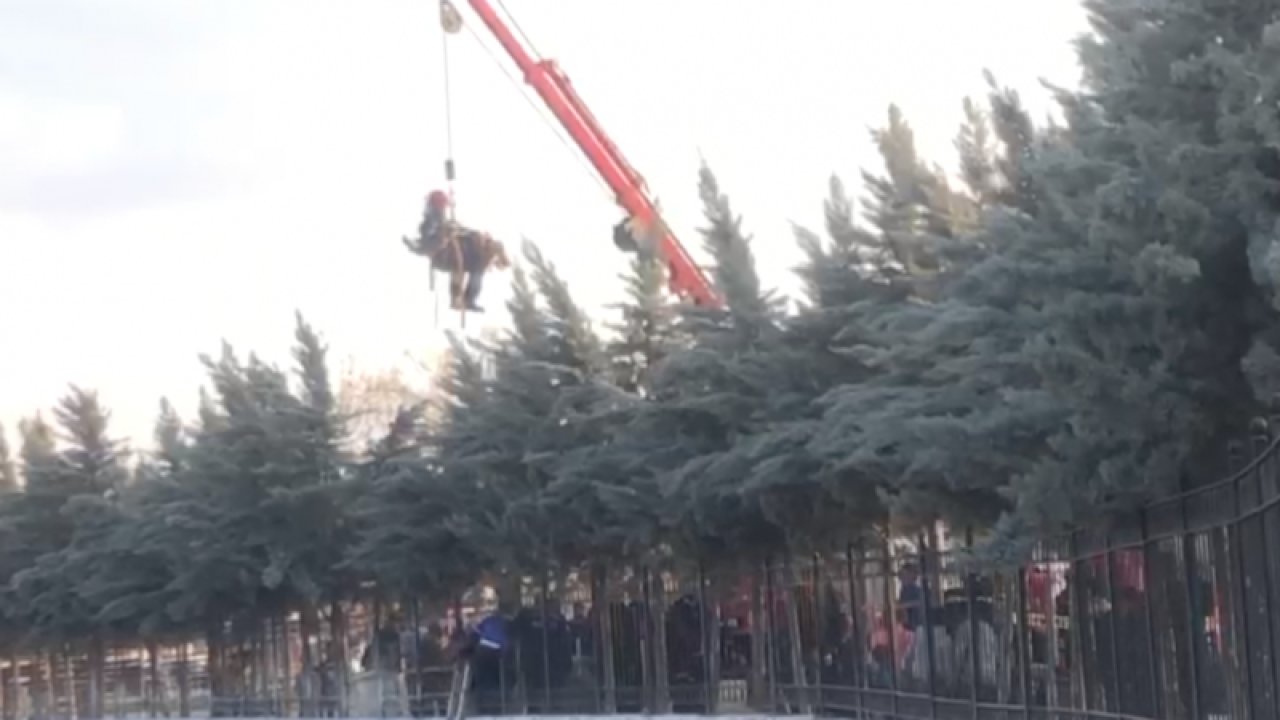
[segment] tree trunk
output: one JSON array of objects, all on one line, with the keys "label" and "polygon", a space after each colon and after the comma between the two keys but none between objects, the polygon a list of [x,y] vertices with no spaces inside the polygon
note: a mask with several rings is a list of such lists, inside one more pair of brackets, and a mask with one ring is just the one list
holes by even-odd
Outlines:
[{"label": "tree trunk", "polygon": [[281,678],[284,699],[283,714],[287,717],[291,715],[295,699],[295,685],[293,681],[293,672],[291,653],[291,636],[289,618],[289,612],[286,610],[281,612],[280,618]]},{"label": "tree trunk", "polygon": [[318,628],[318,619],[315,604],[308,600],[303,602],[300,619],[301,667],[300,671],[307,680],[303,685],[304,692],[299,699],[300,705],[300,716],[305,717],[315,717],[317,709],[316,704],[318,690],[317,683],[311,681],[317,677],[316,669],[317,664],[312,647],[313,640],[316,636]]},{"label": "tree trunk", "polygon": [[[652,709],[653,686],[652,639],[652,626],[648,621],[649,607],[652,603],[652,599],[649,586],[647,569],[642,569],[637,574],[637,580],[640,590],[640,594],[644,601],[643,613],[639,619],[638,637],[639,635],[639,665],[641,678],[642,702],[647,712]],[[630,617],[627,622],[632,622]]]},{"label": "tree trunk", "polygon": [[148,718],[156,718],[158,714],[157,710],[155,674],[152,669],[155,655],[154,648],[155,641],[151,639],[145,639],[143,648],[145,654],[147,669],[146,673],[142,678],[141,686],[144,711]]},{"label": "tree trunk", "polygon": [[670,712],[671,705],[670,692],[670,674],[667,649],[667,635],[666,628],[667,606],[664,577],[661,571],[645,573],[650,586],[649,619],[652,630],[652,656],[654,687],[654,713],[665,714]]},{"label": "tree trunk", "polygon": [[[372,604],[371,662],[371,667],[375,675],[378,701],[379,717],[386,717],[386,703],[388,692],[382,665],[381,629],[383,622],[384,606],[380,590],[375,588]],[[367,672],[370,668],[364,668]]]},{"label": "tree trunk", "polygon": [[104,716],[104,692],[106,643],[100,632],[95,634],[91,637],[89,650],[87,657],[87,693],[86,701],[88,717],[97,720]]},{"label": "tree trunk", "polygon": [[15,720],[14,707],[13,678],[16,672],[17,666],[13,659],[13,653],[9,652],[9,667],[8,672],[0,672],[0,718],[7,720]]},{"label": "tree trunk", "polygon": [[751,707],[758,711],[767,707],[769,703],[768,681],[769,675],[769,662],[767,648],[767,636],[768,622],[766,617],[765,596],[763,579],[760,573],[754,573],[751,586],[751,616],[749,620],[751,633],[750,687],[749,692]]},{"label": "tree trunk", "polygon": [[226,690],[223,680],[224,669],[220,633],[216,624],[206,629],[205,639],[211,700],[210,712],[213,717],[219,717],[224,714],[221,702]]},{"label": "tree trunk", "polygon": [[707,580],[700,570],[699,574],[701,609],[704,638],[703,651],[706,655],[706,678],[708,707],[706,709],[706,714],[716,714],[720,701],[721,673],[721,630],[722,626],[721,607],[718,596],[707,592]]},{"label": "tree trunk", "polygon": [[348,707],[349,664],[346,657],[347,653],[346,644],[346,625],[345,616],[340,601],[332,601],[330,616],[331,654],[337,687],[338,699],[338,712],[345,717]]},{"label": "tree trunk", "polygon": [[804,667],[802,640],[800,629],[798,606],[798,590],[802,584],[799,574],[789,559],[784,562],[786,585],[783,593],[785,605],[787,627],[790,649],[790,661],[793,684],[796,689],[801,713],[807,715],[812,712],[807,690],[808,685]]},{"label": "tree trunk", "polygon": [[254,635],[253,639],[254,647],[253,663],[255,667],[255,678],[254,693],[259,713],[269,709],[272,696],[271,677],[271,657],[269,644],[270,616],[264,617],[260,615],[256,619],[253,627]]},{"label": "tree trunk", "polygon": [[259,637],[258,660],[261,671],[260,712],[274,716],[278,714],[276,707],[277,698],[276,677],[276,665],[274,616],[268,610],[266,615],[259,620]]},{"label": "tree trunk", "polygon": [[256,707],[261,697],[261,682],[260,634],[260,624],[256,618],[248,632],[248,636],[240,644],[244,661],[246,678],[244,695],[254,708],[251,712],[257,713]]},{"label": "tree trunk", "polygon": [[65,679],[65,691],[68,702],[68,717],[83,718],[79,695],[76,685],[76,678],[73,649],[69,644],[64,646],[62,656]]},{"label": "tree trunk", "polygon": [[610,586],[607,568],[603,565],[595,565],[592,574],[595,586],[595,591],[592,601],[592,611],[596,614],[597,625],[596,632],[599,639],[594,650],[597,656],[596,661],[600,669],[603,688],[603,712],[607,714],[617,713],[617,679],[614,655],[614,626],[609,593]]},{"label": "tree trunk", "polygon": [[153,718],[157,717],[160,706],[164,703],[160,681],[158,651],[157,644],[154,639],[149,639],[146,644],[146,649],[148,660],[149,691],[148,696],[148,715]]},{"label": "tree trunk", "polygon": [[56,663],[54,650],[48,650],[43,653],[43,705],[41,716],[47,718],[53,717],[56,713],[59,702],[56,680]]},{"label": "tree trunk", "polygon": [[179,700],[179,718],[191,718],[190,697],[189,656],[189,643],[184,637],[179,646],[179,653],[177,673]]}]

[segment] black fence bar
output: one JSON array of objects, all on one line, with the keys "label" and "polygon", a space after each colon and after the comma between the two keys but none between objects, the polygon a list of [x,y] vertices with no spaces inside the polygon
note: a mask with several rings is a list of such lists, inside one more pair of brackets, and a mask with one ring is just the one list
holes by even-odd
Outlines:
[{"label": "black fence bar", "polygon": [[1117,582],[1114,553],[1109,551],[1104,554],[1106,575],[1107,579],[1109,636],[1108,649],[1110,656],[1110,664],[1112,669],[1109,687],[1111,699],[1106,705],[1106,709],[1115,712],[1124,712],[1121,690],[1121,677],[1125,670],[1120,661],[1119,645],[1120,639],[1117,626],[1118,606],[1116,586]]},{"label": "black fence bar", "polygon": [[855,697],[856,709],[859,717],[865,715],[865,691],[869,687],[862,649],[866,646],[868,638],[864,635],[861,621],[863,608],[862,595],[862,576],[860,571],[863,566],[864,559],[860,544],[856,557],[854,544],[846,542],[846,568],[849,598],[851,642],[852,646],[848,650],[850,658],[851,681],[856,690]]},{"label": "black fence bar", "polygon": [[1027,720],[1031,719],[1031,709],[1032,705],[1030,667],[1032,655],[1030,644],[1031,638],[1028,628],[1027,574],[1025,569],[1019,569],[1016,576],[1017,580],[1016,594],[1017,610],[1016,628],[1017,646],[1017,651],[1019,658],[1020,681],[1023,716]]},{"label": "black fence bar", "polygon": [[551,685],[551,664],[550,649],[551,645],[550,632],[549,591],[549,570],[545,567],[541,571],[539,594],[539,610],[541,617],[541,645],[543,680],[543,699],[542,712],[546,714],[552,712]]},{"label": "black fence bar", "polygon": [[[1270,538],[1268,531],[1268,511],[1262,510],[1255,515],[1259,527],[1257,536],[1261,541],[1256,544],[1263,572],[1261,580],[1266,631],[1266,644],[1270,668],[1263,668],[1263,681],[1272,683],[1269,694],[1271,702],[1270,712],[1272,717],[1280,717],[1280,686],[1275,685],[1276,671],[1280,661],[1276,654],[1275,623],[1271,576],[1272,572]],[[1250,507],[1261,507],[1265,501],[1264,480],[1268,472],[1274,465],[1274,459],[1267,456],[1266,449],[1270,442],[1270,423],[1260,420],[1255,424],[1254,445],[1255,454],[1260,458],[1260,463],[1254,466],[1255,492]],[[1240,524],[1249,520],[1241,517],[1243,509],[1240,487],[1241,481],[1238,475],[1233,486],[1234,505],[1233,510],[1237,518],[1234,524],[1239,535]],[[1242,566],[1244,555],[1243,548],[1237,548]],[[1251,718],[1257,718],[1256,709],[1251,714]]]},{"label": "black fence bar", "polygon": [[[971,703],[970,714],[971,720],[980,720],[981,676],[980,655],[982,646],[978,616],[978,594],[975,586],[976,578],[974,572],[970,571],[965,574],[965,598],[967,610],[967,620],[970,640],[968,653],[964,660],[969,663],[969,694]],[[972,528],[967,528],[965,536],[965,547],[971,551],[973,545],[973,537]]]},{"label": "black fence bar", "polygon": [[712,641],[712,632],[719,634],[718,617],[710,608],[707,591],[707,580],[703,564],[699,562],[697,566],[697,578],[699,613],[699,641],[701,648],[701,665],[703,676],[703,698],[707,713],[714,713],[718,694],[712,691],[718,679],[714,677],[711,655],[712,651],[719,643]]},{"label": "black fence bar", "polygon": [[[1085,641],[1084,627],[1088,626],[1091,632],[1090,637],[1096,637],[1092,621],[1087,623],[1082,620],[1091,617],[1089,602],[1090,594],[1081,588],[1081,581],[1067,582],[1068,601],[1071,616],[1081,618],[1082,622],[1071,623],[1069,631],[1071,650],[1073,690],[1079,690],[1079,706],[1087,712],[1092,708],[1088,653],[1083,652]],[[1086,576],[1085,570],[1088,566],[1088,559],[1078,559],[1078,537],[1074,532],[1069,539],[1071,562],[1070,573],[1073,578],[1081,580]]]},{"label": "black fence bar", "polygon": [[765,585],[766,605],[763,616],[768,668],[766,675],[769,687],[769,700],[770,708],[775,712],[779,709],[778,694],[778,683],[779,661],[776,638],[777,632],[775,625],[775,611],[777,604],[777,596],[775,592],[774,572],[772,564],[766,563],[763,570]]},{"label": "black fence bar", "polygon": [[1182,524],[1181,544],[1183,567],[1187,630],[1186,636],[1187,648],[1186,658],[1189,669],[1189,693],[1191,717],[1196,720],[1204,717],[1201,704],[1199,663],[1201,637],[1196,628],[1202,624],[1197,616],[1201,614],[1197,597],[1199,570],[1194,546],[1195,536],[1190,527],[1187,498],[1179,498],[1179,512]]},{"label": "black fence bar", "polygon": [[[1245,660],[1244,667],[1244,700],[1247,717],[1252,719],[1257,717],[1254,705],[1254,691],[1253,674],[1250,670],[1252,655],[1252,645],[1249,618],[1250,601],[1248,596],[1247,571],[1244,554],[1241,550],[1240,541],[1244,534],[1240,520],[1228,527],[1228,538],[1232,545],[1231,557],[1234,565],[1235,586],[1231,591],[1241,599],[1238,604],[1233,603],[1233,607],[1241,608],[1240,616],[1233,625],[1233,629],[1240,628],[1237,637],[1243,648],[1241,654]],[[1241,504],[1240,482],[1238,477],[1232,484],[1233,507],[1238,515]]]},{"label": "black fence bar", "polygon": [[[884,598],[883,615],[886,627],[887,647],[889,655],[890,670],[888,675],[891,692],[891,704],[893,716],[898,716],[900,711],[898,674],[897,670],[900,662],[899,649],[897,645],[897,630],[899,622],[895,612],[895,604],[890,583],[886,581],[883,585]],[[882,556],[881,560],[884,576],[896,577],[893,561],[892,547],[887,537],[882,544]]]},{"label": "black fence bar", "polygon": [[812,557],[812,589],[814,640],[812,649],[814,701],[818,708],[824,707],[823,696],[823,688],[824,680],[823,673],[825,653],[825,628],[826,618],[825,595],[822,572],[822,563],[819,555],[815,552]]},{"label": "black fence bar", "polygon": [[1141,571],[1144,589],[1148,592],[1144,604],[1148,651],[1150,690],[1152,701],[1152,709],[1154,717],[1161,717],[1162,699],[1160,676],[1159,647],[1156,628],[1154,603],[1151,595],[1155,587],[1152,575],[1151,551],[1152,545],[1149,535],[1147,512],[1142,511],[1138,518],[1141,548]]},{"label": "black fence bar", "polygon": [[[938,567],[930,562],[930,547],[925,532],[918,536],[917,552],[922,600],[923,628],[927,662],[926,675],[927,679],[930,711],[930,718],[936,719],[938,716],[936,671],[937,659],[933,621],[932,594],[935,584],[930,582],[930,576],[937,574]],[[915,645],[917,652],[921,641],[917,638]]]}]

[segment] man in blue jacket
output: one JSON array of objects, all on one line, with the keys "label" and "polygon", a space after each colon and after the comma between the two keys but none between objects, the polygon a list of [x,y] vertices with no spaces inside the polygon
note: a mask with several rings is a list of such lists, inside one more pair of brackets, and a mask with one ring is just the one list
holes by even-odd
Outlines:
[{"label": "man in blue jacket", "polygon": [[471,631],[459,651],[459,658],[468,660],[480,657],[484,654],[500,654],[507,644],[507,622],[501,615],[495,612],[482,619]]},{"label": "man in blue jacket", "polygon": [[498,667],[508,639],[508,623],[496,610],[476,624],[464,638],[458,650],[453,686],[450,693],[447,720],[461,720],[465,710],[465,696],[474,683],[476,678],[489,676],[499,677]]}]

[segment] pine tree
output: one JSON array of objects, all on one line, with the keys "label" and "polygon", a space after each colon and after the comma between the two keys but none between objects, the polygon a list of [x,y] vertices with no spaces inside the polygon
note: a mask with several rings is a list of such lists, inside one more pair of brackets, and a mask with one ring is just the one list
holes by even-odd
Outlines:
[{"label": "pine tree", "polygon": [[38,414],[31,418],[24,419],[18,424],[21,443],[19,453],[21,473],[23,480],[21,492],[5,496],[0,505],[0,514],[5,532],[5,542],[0,545],[0,553],[3,557],[4,577],[11,578],[19,572],[32,566],[39,555],[52,548],[41,522],[47,518],[56,521],[63,498],[55,493],[59,473],[56,441],[51,427]]},{"label": "pine tree", "polygon": [[19,490],[19,484],[16,465],[15,466],[3,425],[0,425],[0,494],[11,493]]},{"label": "pine tree", "polygon": [[678,315],[673,298],[668,290],[668,280],[665,261],[652,250],[642,250],[631,259],[628,273],[622,278],[627,297],[626,301],[615,306],[621,316],[620,321],[611,327],[615,339],[607,345],[607,353],[611,360],[615,383],[625,391],[640,396],[646,395],[649,376],[655,366],[678,345]]},{"label": "pine tree", "polygon": [[510,471],[502,483],[508,500],[502,523],[517,532],[506,540],[541,550],[537,562],[545,565],[553,558],[572,558],[590,536],[581,514],[563,511],[553,500],[563,454],[600,437],[598,426],[578,421],[590,405],[595,384],[607,380],[607,365],[601,342],[572,298],[564,281],[533,244],[526,243],[524,253],[539,303],[532,292],[515,295],[512,316],[532,316],[532,323],[511,335],[495,357],[496,377],[492,384],[493,410],[509,408],[525,419],[524,438],[519,445],[521,457],[511,456]]},{"label": "pine tree", "polygon": [[155,460],[159,465],[160,472],[167,478],[174,479],[183,472],[185,465],[185,453],[188,449],[189,440],[186,427],[168,399],[162,398],[153,436],[156,449],[154,453]]},{"label": "pine tree", "polygon": [[659,514],[663,511],[657,475],[649,461],[656,450],[639,419],[645,416],[644,407],[652,398],[651,376],[666,357],[680,346],[677,309],[667,284],[666,265],[651,243],[643,243],[622,279],[628,299],[616,306],[621,318],[613,327],[614,339],[604,347],[608,367],[595,374],[593,381],[575,390],[573,423],[584,435],[555,463],[556,480],[548,493],[550,499],[574,517],[600,574],[606,561],[642,563],[651,558],[661,544]]},{"label": "pine tree", "polygon": [[57,482],[58,470],[56,441],[53,430],[40,413],[19,423],[19,431],[21,438],[20,457],[25,489],[29,492],[42,490]]},{"label": "pine tree", "polygon": [[171,610],[182,600],[179,588],[173,584],[175,569],[188,560],[187,544],[191,538],[184,533],[183,485],[189,447],[185,427],[171,404],[162,398],[154,430],[156,450],[143,466],[140,482],[121,490],[108,502],[83,502],[77,509],[83,517],[75,543],[81,547],[76,591],[96,612],[94,623],[113,629],[117,634],[153,639],[167,633],[196,630],[201,619],[174,614]]},{"label": "pine tree", "polygon": [[964,121],[954,143],[959,157],[960,173],[970,196],[981,208],[998,202],[997,170],[994,165],[995,151],[989,120],[986,113],[970,98],[966,97],[963,101]]},{"label": "pine tree", "polygon": [[[282,373],[269,370],[253,357],[244,363],[229,344],[224,343],[219,357],[202,356],[211,389],[201,395],[200,422],[193,430],[184,480],[167,500],[166,510],[180,538],[176,546],[189,549],[174,567],[171,585],[177,596],[170,610],[178,617],[197,618],[206,623],[222,623],[235,617],[259,601],[264,580],[264,568],[275,567],[269,554],[269,538],[276,518],[267,516],[259,508],[271,479],[263,477],[272,459],[265,422],[272,414],[267,403],[287,395],[287,382]],[[278,592],[283,578],[276,574],[269,583]]]},{"label": "pine tree", "polygon": [[363,479],[350,516],[358,533],[348,552],[347,565],[375,579],[382,588],[447,602],[470,583],[488,558],[453,528],[459,488],[440,472],[441,465],[432,455],[432,440],[420,406],[403,407],[357,471]]},{"label": "pine tree", "polygon": [[867,206],[867,218],[881,231],[881,271],[899,273],[918,280],[922,286],[942,269],[944,263],[937,244],[952,235],[952,194],[943,175],[925,165],[917,155],[913,132],[898,107],[890,106],[887,127],[872,131],[872,137],[885,164],[885,174],[880,176],[864,171],[863,182],[871,199]]},{"label": "pine tree", "polygon": [[893,323],[910,330],[894,360],[898,386],[845,394],[829,439],[849,447],[844,459],[883,472],[902,493],[926,490],[975,499],[1000,493],[1016,510],[1002,527],[1008,535],[1024,535],[1137,503],[1177,487],[1184,475],[1216,478],[1226,439],[1238,434],[1255,401],[1240,364],[1260,329],[1275,325],[1250,271],[1248,243],[1274,223],[1273,180],[1264,173],[1269,152],[1253,100],[1269,96],[1246,68],[1260,60],[1269,10],[1239,7],[1215,9],[1196,0],[1141,4],[1100,1],[1089,4],[1098,36],[1080,43],[1086,83],[1080,93],[1061,92],[1067,127],[1037,136],[1012,93],[993,90],[993,125],[1000,147],[1001,198],[975,240],[991,254],[956,277],[938,306],[906,309]]},{"label": "pine tree", "polygon": [[346,444],[345,419],[339,415],[328,369],[327,348],[314,328],[298,313],[296,317],[294,357],[296,375],[300,392],[289,396],[287,410],[280,422],[288,425],[282,440],[282,456],[294,458],[292,469],[298,480],[273,498],[288,522],[279,526],[289,532],[281,538],[276,557],[289,556],[289,564],[279,570],[288,580],[290,592],[307,601],[332,601],[341,595],[344,577],[332,571],[344,557],[353,538],[346,526],[344,509],[351,493],[339,487],[350,461],[343,449]]},{"label": "pine tree", "polygon": [[64,448],[60,453],[61,465],[67,480],[74,484],[70,490],[77,494],[92,494],[101,496],[122,488],[128,476],[123,443],[108,436],[109,414],[101,405],[95,392],[73,386],[55,409],[55,415],[63,432]]},{"label": "pine tree", "polygon": [[[21,513],[22,538],[29,561],[10,581],[9,598],[33,633],[49,643],[81,638],[93,638],[88,647],[93,668],[99,668],[103,656],[96,621],[98,607],[81,591],[86,576],[96,563],[104,540],[117,526],[107,498],[121,486],[128,473],[120,443],[109,437],[109,414],[100,404],[95,393],[73,386],[54,409],[65,441],[59,449],[52,442],[52,430],[39,419],[27,426],[25,452],[29,471],[46,464],[56,470],[43,478],[36,472],[22,502],[10,507]],[[97,694],[91,693],[91,705],[97,701]]]},{"label": "pine tree", "polygon": [[691,346],[668,356],[653,375],[653,403],[645,409],[637,428],[642,428],[655,452],[645,461],[659,473],[670,516],[681,542],[702,555],[764,553],[782,546],[785,530],[769,522],[759,504],[741,493],[741,479],[749,473],[752,462],[746,439],[762,430],[793,398],[776,369],[776,351],[782,339],[783,302],[761,286],[748,236],[709,168],[701,167],[699,188],[707,225],[701,230],[705,249],[714,262],[712,277],[725,303],[723,308],[688,308],[684,322]]},{"label": "pine tree", "polygon": [[815,541],[825,543],[856,537],[885,527],[885,509],[877,496],[881,486],[875,477],[848,471],[814,451],[814,442],[825,430],[823,395],[834,386],[865,383],[883,370],[875,359],[886,351],[873,327],[877,314],[896,307],[910,296],[911,287],[884,273],[881,238],[857,225],[855,205],[838,178],[832,177],[824,206],[826,241],[807,229],[797,227],[796,236],[806,262],[796,270],[804,282],[804,297],[798,313],[787,319],[783,358],[777,371],[810,379],[809,387],[796,390],[806,399],[796,403],[792,417],[782,419],[771,430],[771,438],[754,453],[753,477],[774,475],[801,479],[811,484],[807,496],[817,504],[797,509],[806,517],[792,521],[811,529]]},{"label": "pine tree", "polygon": [[[928,522],[941,515],[958,522],[990,524],[1006,505],[997,492],[1011,472],[997,464],[1017,454],[987,438],[975,443],[973,436],[983,431],[964,415],[983,402],[1000,403],[986,388],[1005,381],[1002,364],[994,360],[988,365],[948,364],[989,330],[981,315],[951,315],[952,326],[941,324],[948,297],[992,251],[982,236],[964,232],[962,223],[951,230],[945,228],[948,209],[968,206],[990,213],[980,197],[968,197],[938,205],[935,196],[912,189],[931,182],[913,152],[903,119],[892,117],[887,136],[899,138],[895,144],[882,143],[881,150],[911,159],[910,165],[887,154],[884,162],[890,171],[871,185],[865,215],[873,227],[865,231],[855,228],[847,202],[836,198],[828,203],[828,232],[834,239],[856,235],[867,248],[855,261],[844,265],[816,262],[808,274],[827,267],[827,295],[844,303],[828,307],[820,317],[833,318],[841,327],[833,333],[832,348],[849,362],[820,401],[827,411],[808,444],[827,466],[841,467],[852,506],[876,508],[868,494],[875,487],[886,493],[891,513],[910,522]],[[957,143],[963,165],[980,190],[997,194],[1010,185],[996,149],[987,149],[981,115],[969,105],[967,141]],[[937,250],[936,270],[912,273],[896,248],[905,243]],[[903,226],[903,213],[939,218],[939,222]],[[810,311],[798,317],[796,327],[818,322]],[[1023,336],[1011,331],[1009,340],[1016,345]],[[948,454],[969,447],[960,459]],[[914,174],[891,168],[916,167]],[[1010,413],[1010,423],[1027,420]]]},{"label": "pine tree", "polygon": [[[1275,323],[1249,271],[1248,241],[1275,216],[1274,178],[1264,175],[1267,138],[1253,120],[1267,95],[1244,67],[1258,59],[1271,11],[1259,6],[1216,7],[1198,0],[1182,0],[1148,7],[1112,2],[1092,2],[1090,12],[1097,36],[1080,42],[1085,81],[1081,94],[1063,94],[1070,121],[1064,141],[1042,151],[1042,159],[1022,163],[1021,195],[1036,202],[1014,204],[1035,221],[1005,228],[1009,267],[993,278],[999,288],[1039,286],[1050,292],[1022,300],[1044,308],[1025,345],[1028,363],[1067,418],[1041,437],[1056,452],[1043,455],[1013,489],[1033,524],[1060,518],[1064,507],[1082,514],[1099,507],[1125,506],[1186,483],[1216,478],[1227,439],[1237,435],[1256,403],[1240,364],[1259,330]],[[970,297],[984,297],[974,284]]]}]

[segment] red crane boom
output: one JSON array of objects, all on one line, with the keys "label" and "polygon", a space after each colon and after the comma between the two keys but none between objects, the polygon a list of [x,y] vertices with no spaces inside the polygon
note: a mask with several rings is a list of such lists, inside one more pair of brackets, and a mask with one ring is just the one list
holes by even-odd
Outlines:
[{"label": "red crane boom", "polygon": [[571,85],[567,77],[552,60],[538,58],[520,42],[488,0],[468,0],[470,5],[535,90],[612,190],[619,204],[628,214],[634,234],[656,231],[660,251],[669,264],[669,283],[673,292],[700,305],[719,306],[720,301],[707,277],[663,220],[648,193],[643,179],[626,160]]}]

